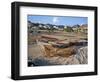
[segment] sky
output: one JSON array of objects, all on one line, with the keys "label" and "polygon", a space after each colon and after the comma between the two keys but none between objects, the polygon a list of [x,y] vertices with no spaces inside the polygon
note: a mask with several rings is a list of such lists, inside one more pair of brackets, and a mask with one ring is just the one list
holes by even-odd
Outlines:
[{"label": "sky", "polygon": [[28,15],[27,19],[28,17],[28,21],[30,21],[36,23],[50,24],[59,25],[68,25],[72,26],[77,24],[81,25],[82,24],[87,24],[88,22],[88,18],[86,17],[78,17],[72,16],[74,17],[70,16],[53,16],[39,15]]}]

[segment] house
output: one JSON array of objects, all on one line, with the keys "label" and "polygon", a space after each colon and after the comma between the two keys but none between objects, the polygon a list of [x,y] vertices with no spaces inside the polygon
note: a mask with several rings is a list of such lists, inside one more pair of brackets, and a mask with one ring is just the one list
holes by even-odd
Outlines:
[{"label": "house", "polygon": [[74,32],[82,32],[87,33],[87,29],[88,31],[87,26],[88,28],[87,24],[82,24],[84,25],[74,25],[72,28]]},{"label": "house", "polygon": [[80,26],[78,30],[80,31],[78,32],[82,32],[87,33],[88,31],[88,29],[86,25],[81,25],[83,26]]}]

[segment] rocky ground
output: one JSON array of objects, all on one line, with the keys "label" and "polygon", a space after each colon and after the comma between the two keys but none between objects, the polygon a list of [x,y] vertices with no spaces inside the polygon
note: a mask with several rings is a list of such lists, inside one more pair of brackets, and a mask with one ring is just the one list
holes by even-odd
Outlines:
[{"label": "rocky ground", "polygon": [[88,51],[87,46],[83,46],[83,47],[76,48],[77,53],[75,54],[73,54],[68,57],[56,56],[48,57],[44,55],[44,54],[41,50],[40,46],[34,45],[30,45],[32,46],[29,46],[28,50],[29,48],[28,52],[29,51],[28,55],[29,53],[28,58],[28,66],[32,66],[30,67],[35,66],[41,66],[56,65],[68,65],[83,64],[87,64],[88,62],[88,57],[87,53]]},{"label": "rocky ground", "polygon": [[44,32],[42,33],[41,33],[37,35],[29,35],[28,40],[28,66],[40,66],[57,65],[69,65],[82,64],[86,64],[88,63],[87,50],[88,50],[87,47],[88,42],[87,35],[88,34],[80,33],[70,32],[72,33],[60,32],[53,33],[49,34]]}]

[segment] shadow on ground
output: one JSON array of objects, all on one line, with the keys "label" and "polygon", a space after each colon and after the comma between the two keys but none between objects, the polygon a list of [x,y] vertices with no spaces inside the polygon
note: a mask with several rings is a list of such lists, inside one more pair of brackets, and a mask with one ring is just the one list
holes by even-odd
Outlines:
[{"label": "shadow on ground", "polygon": [[42,58],[41,59],[37,58],[36,59],[28,61],[28,66],[45,66],[52,65],[56,65],[58,64],[52,63]]}]

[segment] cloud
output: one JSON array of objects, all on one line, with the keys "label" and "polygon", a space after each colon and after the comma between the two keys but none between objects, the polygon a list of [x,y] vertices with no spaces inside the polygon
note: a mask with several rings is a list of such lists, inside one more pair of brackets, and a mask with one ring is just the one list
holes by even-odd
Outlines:
[{"label": "cloud", "polygon": [[54,17],[53,20],[53,22],[54,24],[58,22],[58,17]]}]

